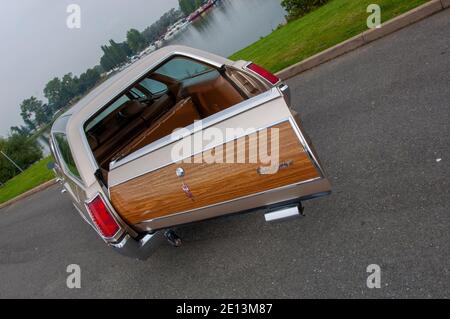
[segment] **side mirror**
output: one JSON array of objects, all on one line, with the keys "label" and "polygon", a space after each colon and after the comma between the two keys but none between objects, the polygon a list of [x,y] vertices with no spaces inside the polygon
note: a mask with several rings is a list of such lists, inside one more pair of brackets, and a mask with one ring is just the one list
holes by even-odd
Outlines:
[{"label": "side mirror", "polygon": [[47,165],[47,167],[50,171],[51,170],[55,169],[56,165],[56,163],[52,161],[53,162],[49,162]]}]

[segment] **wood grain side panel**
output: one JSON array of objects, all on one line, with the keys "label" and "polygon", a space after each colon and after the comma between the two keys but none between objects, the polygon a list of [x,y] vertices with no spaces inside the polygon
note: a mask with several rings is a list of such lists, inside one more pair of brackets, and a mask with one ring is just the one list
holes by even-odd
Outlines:
[{"label": "wood grain side panel", "polygon": [[[202,164],[189,163],[173,164],[111,188],[110,192],[112,202],[118,212],[128,223],[135,224],[147,220],[203,207],[273,189],[320,177],[319,173],[304,150],[289,122],[285,122],[273,127],[279,129],[280,151],[279,163],[291,163],[288,167],[279,170],[277,174],[262,175],[258,173],[258,168],[265,165],[257,162],[252,164],[252,159],[249,154],[257,154],[254,143],[249,143],[249,139],[256,139],[257,133],[239,139],[226,144],[223,149],[237,143],[245,143],[245,150],[246,164],[217,163],[213,164],[201,163]],[[178,167],[182,167],[185,171],[185,177],[181,178],[177,177],[175,172]],[[183,190],[183,184],[187,184],[194,198],[189,198]]]}]

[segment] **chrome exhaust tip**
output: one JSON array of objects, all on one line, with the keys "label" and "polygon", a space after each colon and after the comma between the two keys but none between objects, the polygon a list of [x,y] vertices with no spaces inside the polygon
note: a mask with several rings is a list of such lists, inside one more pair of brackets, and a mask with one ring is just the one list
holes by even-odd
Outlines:
[{"label": "chrome exhaust tip", "polygon": [[279,221],[296,218],[303,216],[303,205],[302,207],[301,204],[297,206],[287,207],[283,208],[272,211],[264,215],[266,222],[274,222]]}]

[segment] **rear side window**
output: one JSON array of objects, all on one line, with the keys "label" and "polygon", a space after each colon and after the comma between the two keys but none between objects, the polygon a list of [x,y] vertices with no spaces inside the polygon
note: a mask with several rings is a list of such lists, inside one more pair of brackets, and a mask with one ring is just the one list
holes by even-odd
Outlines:
[{"label": "rear side window", "polygon": [[78,170],[75,164],[68,142],[66,135],[62,133],[54,133],[54,136],[57,148],[63,162],[63,164],[72,175],[77,178],[81,180],[81,178]]},{"label": "rear side window", "polygon": [[86,128],[86,132],[90,130],[109,115],[120,107],[125,103],[131,100],[125,95],[123,95],[113,103],[92,120],[89,123]]}]

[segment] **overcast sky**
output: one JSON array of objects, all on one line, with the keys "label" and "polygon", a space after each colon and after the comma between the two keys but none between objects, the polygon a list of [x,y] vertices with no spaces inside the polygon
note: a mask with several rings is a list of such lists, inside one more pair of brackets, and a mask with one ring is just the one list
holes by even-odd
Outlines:
[{"label": "overcast sky", "polygon": [[[141,31],[155,21],[165,12],[172,8],[178,7],[178,0],[2,0],[1,4],[0,35],[0,68],[1,72],[0,85],[1,109],[0,124],[0,135],[6,135],[10,127],[14,125],[23,124],[20,115],[19,105],[21,101],[33,95],[43,99],[42,90],[47,82],[55,76],[60,77],[67,73],[72,72],[76,75],[97,64],[102,54],[100,46],[107,43],[110,38],[119,41],[124,41],[128,29],[135,28]],[[66,10],[69,4],[78,4],[81,8],[81,29],[69,29],[66,25],[68,14]]]}]

